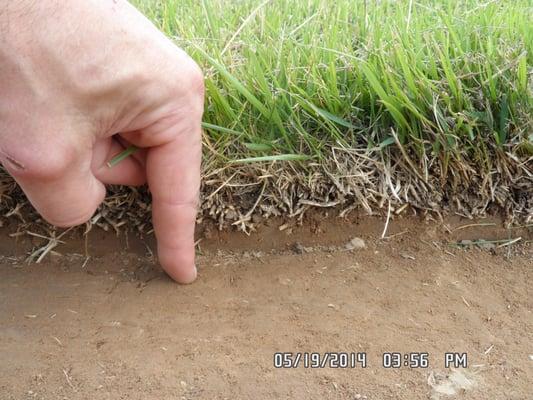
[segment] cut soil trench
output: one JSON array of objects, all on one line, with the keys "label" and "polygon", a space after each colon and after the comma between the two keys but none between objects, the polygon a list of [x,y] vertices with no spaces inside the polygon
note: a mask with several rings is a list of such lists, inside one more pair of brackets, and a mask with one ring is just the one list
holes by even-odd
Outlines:
[{"label": "cut soil trench", "polygon": [[[92,230],[86,240],[71,235],[38,265],[24,262],[31,250],[47,243],[39,238],[10,237],[7,227],[0,234],[0,399],[310,399],[533,399],[533,297],[531,288],[533,267],[532,232],[526,228],[505,230],[499,222],[450,219],[442,223],[400,218],[390,223],[386,239],[380,239],[384,221],[376,218],[326,219],[317,214],[299,227],[288,226],[282,232],[274,222],[249,236],[202,229],[198,252],[199,280],[185,287],[172,283],[152,260],[153,241]],[[337,368],[332,355],[322,368],[304,368],[304,354],[297,368],[274,368],[275,352],[320,353],[320,363],[326,352],[357,353],[356,368]],[[445,368],[445,353],[467,353],[467,367]],[[384,353],[401,353],[401,368],[383,368]],[[404,362],[418,359],[409,353],[428,353],[427,368],[406,367]],[[521,237],[520,241],[466,247],[478,240],[508,240]],[[366,368],[361,367],[362,353],[366,354]],[[364,240],[364,248],[358,240],[350,242],[355,236]],[[385,356],[385,362],[394,361],[394,356]],[[465,239],[462,246],[449,245]]]}]

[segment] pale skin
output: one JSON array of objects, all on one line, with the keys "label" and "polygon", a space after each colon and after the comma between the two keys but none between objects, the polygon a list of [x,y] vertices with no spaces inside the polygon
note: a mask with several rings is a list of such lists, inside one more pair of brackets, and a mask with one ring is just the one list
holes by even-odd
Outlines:
[{"label": "pale skin", "polygon": [[[193,60],[177,47],[137,10],[124,0],[12,0],[3,2],[0,11],[0,162],[19,184],[35,208],[48,222],[59,227],[74,226],[88,221],[104,198],[106,184],[140,185],[147,182],[152,196],[152,215],[158,246],[159,262],[171,278],[180,283],[190,283],[196,278],[194,232],[200,182],[201,142],[201,120],[203,111],[204,91],[202,72]],[[106,162],[130,144],[143,148],[111,169]]]}]

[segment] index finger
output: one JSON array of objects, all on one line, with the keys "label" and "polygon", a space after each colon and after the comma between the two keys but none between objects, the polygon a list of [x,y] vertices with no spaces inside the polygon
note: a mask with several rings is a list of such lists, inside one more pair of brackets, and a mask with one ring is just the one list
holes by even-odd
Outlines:
[{"label": "index finger", "polygon": [[199,118],[198,121],[193,123],[192,130],[187,132],[178,132],[173,140],[162,145],[150,148],[147,153],[146,166],[147,180],[152,196],[152,218],[157,241],[159,260],[164,270],[176,281],[182,283],[189,283],[195,280],[197,274],[195,262],[194,234],[200,184],[201,144],[201,122]]}]

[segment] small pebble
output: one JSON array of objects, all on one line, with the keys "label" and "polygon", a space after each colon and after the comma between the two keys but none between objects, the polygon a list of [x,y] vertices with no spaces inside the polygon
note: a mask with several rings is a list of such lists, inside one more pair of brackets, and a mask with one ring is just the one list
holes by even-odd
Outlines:
[{"label": "small pebble", "polygon": [[357,237],[353,237],[349,242],[345,244],[345,248],[348,250],[357,250],[366,248],[366,245],[363,239]]},{"label": "small pebble", "polygon": [[292,285],[292,280],[288,278],[279,278],[279,283],[282,285],[287,286]]}]

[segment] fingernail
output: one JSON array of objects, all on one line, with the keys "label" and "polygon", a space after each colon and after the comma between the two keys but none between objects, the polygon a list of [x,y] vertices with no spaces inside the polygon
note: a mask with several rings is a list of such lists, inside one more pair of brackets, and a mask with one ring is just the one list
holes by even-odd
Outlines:
[{"label": "fingernail", "polygon": [[181,281],[182,284],[188,284],[192,283],[196,280],[197,276],[197,269],[196,265],[193,265],[193,267],[189,274],[185,280]]}]

